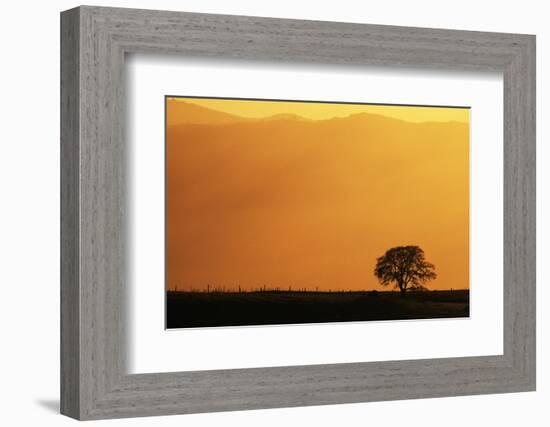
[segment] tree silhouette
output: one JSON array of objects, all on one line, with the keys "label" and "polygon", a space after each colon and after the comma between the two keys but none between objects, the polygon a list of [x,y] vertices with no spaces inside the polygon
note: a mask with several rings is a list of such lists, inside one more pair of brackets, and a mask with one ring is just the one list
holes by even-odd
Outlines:
[{"label": "tree silhouette", "polygon": [[419,246],[399,246],[390,249],[382,256],[377,259],[376,266],[374,270],[374,274],[383,286],[387,286],[392,283],[395,283],[395,288],[398,288],[404,297],[406,290],[421,288],[423,283],[437,278],[434,265],[426,261],[424,257],[424,252]]}]

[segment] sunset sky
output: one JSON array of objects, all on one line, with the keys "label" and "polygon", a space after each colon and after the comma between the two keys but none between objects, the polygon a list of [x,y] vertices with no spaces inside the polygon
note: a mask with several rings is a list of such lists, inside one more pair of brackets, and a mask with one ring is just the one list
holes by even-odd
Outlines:
[{"label": "sunset sky", "polygon": [[383,289],[373,274],[376,258],[393,246],[418,245],[425,251],[426,259],[435,265],[438,278],[426,286],[431,289],[467,289],[469,285],[469,108],[455,108],[394,106],[166,97],[166,281],[169,290],[201,290],[207,287],[248,290],[262,288],[338,290]]}]

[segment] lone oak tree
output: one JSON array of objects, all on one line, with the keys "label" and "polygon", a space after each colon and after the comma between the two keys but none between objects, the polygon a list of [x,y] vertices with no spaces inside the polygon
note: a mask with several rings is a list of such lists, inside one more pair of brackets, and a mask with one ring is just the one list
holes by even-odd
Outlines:
[{"label": "lone oak tree", "polygon": [[382,257],[378,257],[374,273],[384,287],[395,282],[395,288],[398,288],[403,296],[408,289],[422,288],[422,284],[437,277],[435,271],[434,265],[426,261],[424,257],[424,252],[419,246],[400,246],[389,249]]}]

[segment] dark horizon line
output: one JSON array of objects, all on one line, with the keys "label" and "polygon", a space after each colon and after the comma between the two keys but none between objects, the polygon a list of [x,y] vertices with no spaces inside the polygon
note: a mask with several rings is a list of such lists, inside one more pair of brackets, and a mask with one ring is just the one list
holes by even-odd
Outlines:
[{"label": "dark horizon line", "polygon": [[[320,290],[280,289],[273,289],[241,290],[187,290],[175,290],[167,289],[166,292],[181,293],[202,293],[206,294],[211,293],[268,293],[270,292],[289,293],[343,293],[370,292],[374,291],[379,292],[401,292],[397,289],[368,289],[354,290],[350,289],[332,290]],[[405,291],[415,291],[419,292],[432,291],[469,291],[469,288],[463,288],[431,289],[427,288],[421,289],[410,288]]]},{"label": "dark horizon line", "polygon": [[231,100],[242,101],[255,101],[278,102],[312,103],[321,104],[330,104],[353,105],[391,106],[404,107],[442,108],[463,109],[471,110],[471,106],[432,105],[414,104],[394,103],[396,104],[388,103],[357,102],[347,101],[326,101],[304,100],[281,99],[261,98],[250,98],[228,97],[204,96],[167,95],[165,95],[165,103],[167,98],[178,98],[201,99]]}]

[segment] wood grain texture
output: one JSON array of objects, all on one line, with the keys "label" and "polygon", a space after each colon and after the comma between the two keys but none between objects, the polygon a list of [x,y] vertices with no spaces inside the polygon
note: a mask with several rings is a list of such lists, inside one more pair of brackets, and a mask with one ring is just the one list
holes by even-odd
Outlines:
[{"label": "wood grain texture", "polygon": [[80,83],[78,78],[80,65],[79,60],[79,10],[72,10],[65,13],[61,22],[61,107],[60,114],[62,126],[60,130],[61,140],[60,152],[61,176],[61,243],[61,335],[60,344],[61,366],[60,375],[61,397],[61,412],[73,417],[78,417],[80,413],[80,387],[79,374],[80,370],[79,319],[80,315],[79,260],[79,144],[79,109]]},{"label": "wood grain texture", "polygon": [[[535,390],[535,36],[356,24],[92,7],[82,7],[62,13],[62,148],[62,366],[61,390],[62,413],[78,419],[93,419],[252,409]],[[127,284],[126,164],[124,55],[128,53],[175,54],[188,56],[290,62],[296,66],[306,63],[355,67],[367,64],[409,67],[501,71],[504,75],[504,275],[504,355],[496,356],[206,371],[129,375],[125,368],[125,303]]]}]

